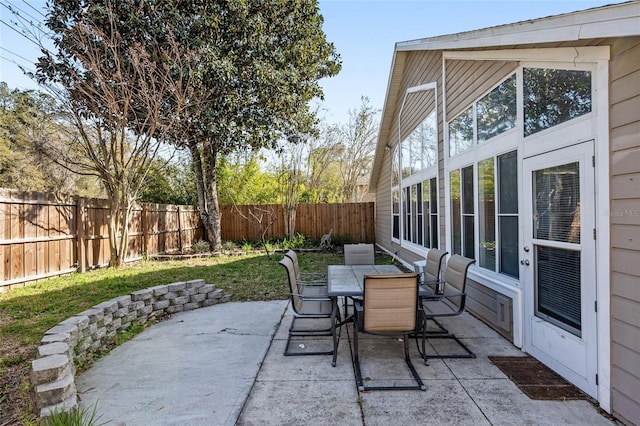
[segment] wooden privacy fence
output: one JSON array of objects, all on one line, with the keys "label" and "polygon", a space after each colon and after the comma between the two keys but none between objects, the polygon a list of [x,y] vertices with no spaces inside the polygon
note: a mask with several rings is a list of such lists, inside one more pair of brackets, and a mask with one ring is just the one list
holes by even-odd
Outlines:
[{"label": "wooden privacy fence", "polygon": [[[109,209],[107,200],[75,197],[60,197],[45,193],[0,189],[0,291],[23,285],[27,282],[108,265],[109,257],[108,225]],[[133,210],[129,225],[129,237],[125,261],[137,260],[144,256],[181,250],[202,239],[203,231],[196,207],[159,204],[139,204]],[[296,232],[317,239],[332,229],[332,235],[353,242],[375,242],[374,203],[352,203],[348,204],[302,204],[297,207]],[[249,212],[259,209],[273,213],[276,220],[267,231],[266,238],[280,238],[285,235],[282,205],[262,205],[256,206],[221,207],[222,218],[221,229],[223,241],[260,240],[257,224],[243,217],[250,217]]]},{"label": "wooden privacy fence", "polygon": [[[365,203],[319,204],[301,204],[297,206],[295,232],[310,238],[319,239],[325,234],[332,230],[332,236],[355,243],[362,242],[370,243],[375,242],[375,231],[374,202]],[[269,238],[279,238],[285,235],[285,225],[282,205],[244,205],[242,206],[225,206],[221,207],[222,218],[221,229],[223,240],[239,241],[246,240],[260,240],[259,226],[255,221],[244,219],[251,217],[251,211],[258,217],[261,211],[272,212],[275,220],[264,237]],[[268,222],[268,218],[264,217],[265,226]]]},{"label": "wooden privacy fence", "polygon": [[[0,189],[0,291],[19,286],[25,282],[108,265],[109,258],[108,223],[109,209],[107,200],[72,197],[58,197],[51,194]],[[129,225],[128,246],[125,261],[139,260],[145,254],[149,255],[181,249],[202,238],[199,215],[195,207],[158,204],[141,204],[134,207]]]}]

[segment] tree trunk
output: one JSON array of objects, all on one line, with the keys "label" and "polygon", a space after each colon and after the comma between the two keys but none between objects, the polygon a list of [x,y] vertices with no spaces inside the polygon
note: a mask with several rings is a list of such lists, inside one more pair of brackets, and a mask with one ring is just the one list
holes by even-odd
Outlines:
[{"label": "tree trunk", "polygon": [[221,249],[222,245],[221,230],[221,216],[218,203],[217,184],[217,154],[214,147],[207,150],[205,150],[204,167],[206,185],[204,193],[207,213],[206,221],[203,222],[208,236],[209,242],[213,251],[217,251]]},{"label": "tree trunk", "polygon": [[205,185],[202,161],[201,153],[196,142],[189,142],[189,149],[192,162],[192,166],[194,173],[197,192],[198,209],[201,222],[204,226],[204,232],[203,239],[206,241],[210,241],[210,235],[207,224],[209,222],[208,217],[207,206],[205,196]]}]

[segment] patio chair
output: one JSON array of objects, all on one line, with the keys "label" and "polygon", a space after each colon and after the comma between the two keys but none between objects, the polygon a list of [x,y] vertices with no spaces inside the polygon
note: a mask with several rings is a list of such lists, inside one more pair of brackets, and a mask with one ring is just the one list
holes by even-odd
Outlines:
[{"label": "patio chair", "polygon": [[[422,347],[421,351],[425,365],[429,358],[475,358],[475,354],[461,341],[452,333],[448,332],[437,320],[439,318],[456,316],[461,314],[465,309],[467,276],[469,267],[475,260],[455,254],[448,259],[440,293],[421,298],[419,312],[422,317],[421,331],[422,337]],[[464,350],[464,354],[455,354],[449,353],[445,354],[427,355],[426,350],[426,339],[453,339]],[[428,321],[434,322],[439,328],[438,330],[428,331]]]},{"label": "patio chair", "polygon": [[291,259],[293,263],[296,279],[300,284],[305,285],[314,285],[327,286],[327,278],[326,273],[320,272],[301,272],[299,265],[297,254],[294,250],[288,250],[285,256]]},{"label": "patio chair", "polygon": [[[326,294],[326,287],[300,284],[296,279],[293,261],[286,256],[278,263],[285,268],[290,291],[290,304],[294,313],[292,322],[288,332],[288,337],[284,354],[286,356],[313,355],[332,355],[334,350],[324,351],[294,352],[290,351],[290,345],[292,338],[297,337],[324,336],[332,336],[332,330],[331,326],[320,328],[302,328],[296,324],[302,320],[331,320],[334,307],[333,300]],[[337,318],[340,319],[340,313],[337,311]]]},{"label": "patio chair", "polygon": [[[416,313],[418,297],[418,289],[419,273],[403,273],[399,274],[367,275],[364,278],[363,287],[364,295],[363,299],[355,301],[356,314],[354,316],[354,364],[358,391],[373,390],[403,390],[414,389],[427,390],[410,359],[408,342],[410,333],[414,332],[416,327]],[[402,336],[404,347],[404,358],[416,384],[409,386],[365,386],[361,372],[358,339],[359,333],[364,333],[393,336]]]},{"label": "patio chair", "polygon": [[441,277],[442,261],[448,253],[447,251],[432,248],[428,252],[426,258],[426,263],[424,271],[423,281],[421,283],[424,290],[420,293],[424,293],[423,297],[429,297],[433,295],[438,295],[442,293],[443,282],[442,282]]},{"label": "patio chair", "polygon": [[371,265],[375,264],[374,248],[374,244],[344,244],[344,251],[345,265]]}]

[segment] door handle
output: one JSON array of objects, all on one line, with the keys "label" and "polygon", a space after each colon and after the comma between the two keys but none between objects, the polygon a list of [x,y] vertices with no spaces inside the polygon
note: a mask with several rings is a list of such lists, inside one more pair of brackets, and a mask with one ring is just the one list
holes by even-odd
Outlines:
[{"label": "door handle", "polygon": [[528,266],[530,265],[530,263],[528,259],[523,259],[520,261],[521,265]]}]

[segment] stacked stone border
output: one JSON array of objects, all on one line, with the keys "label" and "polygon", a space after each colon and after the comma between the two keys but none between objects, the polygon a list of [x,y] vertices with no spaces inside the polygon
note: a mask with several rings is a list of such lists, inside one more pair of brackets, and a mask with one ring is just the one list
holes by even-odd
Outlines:
[{"label": "stacked stone border", "polygon": [[210,284],[206,284],[203,279],[157,286],[133,292],[129,295],[113,298],[65,320],[47,331],[38,346],[38,357],[32,361],[32,382],[35,388],[37,402],[41,418],[49,417],[54,411],[70,411],[78,407],[78,400],[75,382],[76,362],[81,362],[87,359],[89,355],[98,351],[109,343],[117,334],[125,332],[134,324],[143,324],[166,315],[195,309],[229,301],[232,296]]}]

